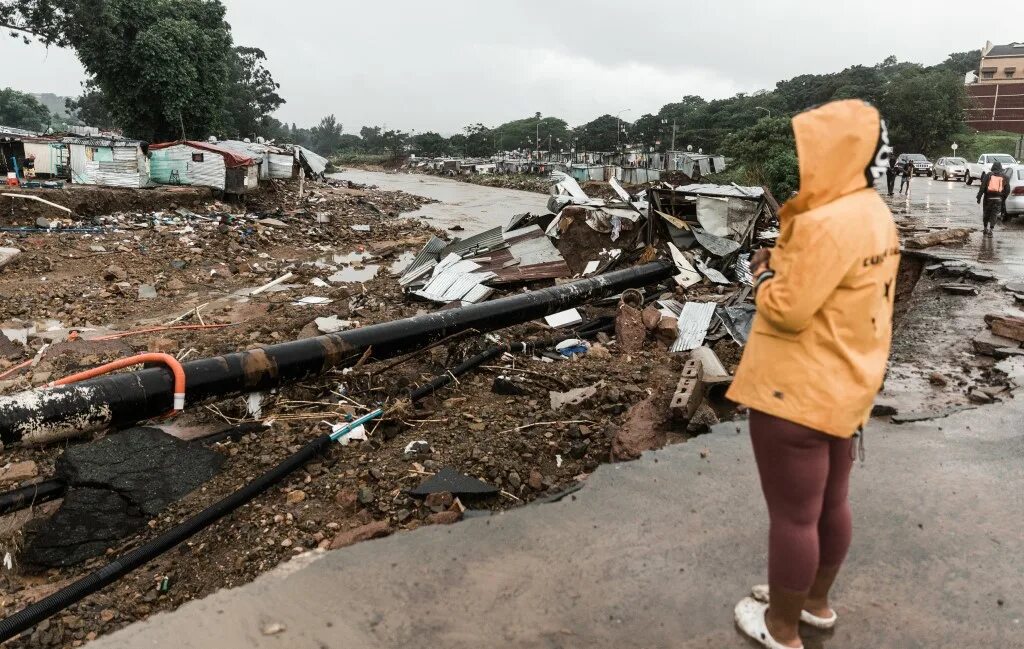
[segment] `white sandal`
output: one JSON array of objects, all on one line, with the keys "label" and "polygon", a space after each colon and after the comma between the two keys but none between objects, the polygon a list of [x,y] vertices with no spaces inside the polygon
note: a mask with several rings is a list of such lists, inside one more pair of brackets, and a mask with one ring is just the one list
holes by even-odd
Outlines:
[{"label": "white sandal", "polygon": [[[831,616],[827,618],[819,617],[814,615],[808,611],[804,610],[801,613],[801,622],[818,629],[823,630],[829,630],[835,627],[838,617],[834,609]],[[759,602],[768,603],[770,590],[768,585],[757,585],[752,588],[752,597]]]},{"label": "white sandal", "polygon": [[752,597],[746,597],[737,604],[734,611],[735,621],[740,630],[749,637],[768,649],[803,649],[803,645],[797,648],[791,648],[776,641],[770,634],[767,628],[765,617],[768,607],[767,603],[757,601]]}]

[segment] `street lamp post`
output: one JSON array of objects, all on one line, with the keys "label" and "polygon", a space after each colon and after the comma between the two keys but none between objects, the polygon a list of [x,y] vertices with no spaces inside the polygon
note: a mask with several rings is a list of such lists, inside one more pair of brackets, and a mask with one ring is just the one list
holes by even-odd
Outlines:
[{"label": "street lamp post", "polygon": [[617,123],[617,129],[616,127],[617,135],[617,139],[616,148],[618,153],[620,146],[620,142],[621,120],[621,114],[625,112],[629,112],[632,110],[628,108],[627,109],[623,109],[616,113]]}]

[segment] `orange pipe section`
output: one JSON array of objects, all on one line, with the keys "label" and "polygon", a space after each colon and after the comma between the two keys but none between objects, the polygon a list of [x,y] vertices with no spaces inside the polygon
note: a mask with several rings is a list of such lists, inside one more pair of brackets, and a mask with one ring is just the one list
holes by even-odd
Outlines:
[{"label": "orange pipe section", "polygon": [[160,363],[166,365],[171,371],[174,377],[174,394],[173,411],[183,411],[185,406],[185,373],[181,364],[177,359],[169,354],[161,353],[147,353],[114,361],[110,363],[51,382],[45,387],[53,387],[64,386],[100,376],[135,365],[146,363]]}]

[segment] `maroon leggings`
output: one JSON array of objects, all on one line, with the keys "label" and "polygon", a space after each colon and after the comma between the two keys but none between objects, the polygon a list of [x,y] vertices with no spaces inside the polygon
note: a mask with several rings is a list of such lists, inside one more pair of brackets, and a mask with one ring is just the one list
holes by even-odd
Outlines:
[{"label": "maroon leggings", "polygon": [[768,577],[770,587],[805,593],[811,588],[819,566],[837,567],[842,564],[850,544],[852,529],[851,512],[848,501],[848,483],[853,461],[853,440],[839,438],[751,409],[750,430],[753,448],[770,517]]}]

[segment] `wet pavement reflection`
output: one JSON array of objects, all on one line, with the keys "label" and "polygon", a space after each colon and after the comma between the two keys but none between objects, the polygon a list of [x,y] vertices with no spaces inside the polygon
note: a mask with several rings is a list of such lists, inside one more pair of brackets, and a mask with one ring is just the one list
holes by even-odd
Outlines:
[{"label": "wet pavement reflection", "polygon": [[1024,277],[1024,217],[1018,217],[997,225],[993,237],[987,238],[982,235],[981,207],[976,201],[978,184],[968,186],[962,182],[935,181],[929,178],[914,178],[911,183],[909,196],[898,194],[892,197],[885,196],[884,180],[876,184],[900,225],[938,229],[963,227],[977,229],[963,246],[935,246],[925,251],[944,259],[957,259],[974,263],[994,272],[1000,279],[1015,279]]}]

